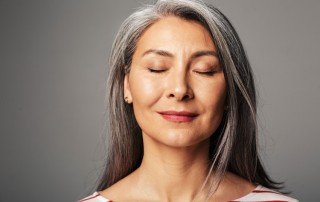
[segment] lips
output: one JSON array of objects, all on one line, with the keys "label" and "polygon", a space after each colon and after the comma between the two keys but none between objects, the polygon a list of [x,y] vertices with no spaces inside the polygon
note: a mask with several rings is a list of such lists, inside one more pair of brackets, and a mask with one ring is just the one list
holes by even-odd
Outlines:
[{"label": "lips", "polygon": [[158,113],[165,119],[172,122],[190,122],[195,119],[198,115],[198,114],[190,112],[184,111],[163,111]]}]

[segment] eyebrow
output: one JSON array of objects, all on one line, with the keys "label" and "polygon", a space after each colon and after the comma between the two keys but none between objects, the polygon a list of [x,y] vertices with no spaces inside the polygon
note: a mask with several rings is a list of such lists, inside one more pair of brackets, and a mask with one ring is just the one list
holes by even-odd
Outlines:
[{"label": "eyebrow", "polygon": [[171,57],[175,56],[173,54],[167,51],[155,49],[150,49],[146,51],[143,53],[143,57],[144,56],[148,54],[156,54],[162,56]]},{"label": "eyebrow", "polygon": [[[173,54],[169,52],[164,50],[154,49],[150,49],[146,51],[145,51],[142,56],[144,56],[148,54],[156,54],[161,56],[170,57],[174,57],[174,54]],[[204,50],[202,51],[198,51],[194,53],[191,55],[191,59],[194,59],[198,57],[205,56],[211,56],[218,57],[217,53],[215,52],[217,51],[208,50]]]},{"label": "eyebrow", "polygon": [[208,51],[204,50],[206,51],[198,51],[192,54],[191,59],[192,59],[203,56],[211,56],[218,57],[217,53],[214,51]]}]

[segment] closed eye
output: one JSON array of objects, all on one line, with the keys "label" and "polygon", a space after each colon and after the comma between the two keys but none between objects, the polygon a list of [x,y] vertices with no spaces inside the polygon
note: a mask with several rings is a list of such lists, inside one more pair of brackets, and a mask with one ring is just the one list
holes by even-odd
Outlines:
[{"label": "closed eye", "polygon": [[211,70],[209,71],[193,71],[196,72],[198,74],[211,76],[215,74],[217,71]]},{"label": "closed eye", "polygon": [[166,69],[156,69],[148,68],[149,71],[153,73],[161,73],[166,71]]}]

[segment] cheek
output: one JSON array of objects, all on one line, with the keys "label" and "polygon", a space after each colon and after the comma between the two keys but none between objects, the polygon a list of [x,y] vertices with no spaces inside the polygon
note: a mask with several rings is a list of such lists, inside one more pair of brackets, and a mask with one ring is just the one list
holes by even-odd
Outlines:
[{"label": "cheek", "polygon": [[219,123],[222,119],[224,111],[226,98],[226,88],[223,81],[220,85],[213,85],[212,88],[204,88],[201,95],[202,99],[201,100],[203,108],[203,110],[207,112],[207,119],[211,122]]},{"label": "cheek", "polygon": [[217,129],[221,123],[224,114],[225,96],[225,92],[219,92],[212,94],[216,96],[211,96],[207,97],[206,104],[206,109],[203,109],[207,111],[206,116],[204,119],[205,123],[204,126],[210,135],[211,136]]},{"label": "cheek", "polygon": [[143,131],[151,134],[155,131],[153,122],[154,118],[154,107],[157,102],[161,97],[161,88],[158,83],[151,79],[147,77],[139,76],[141,77],[134,77],[130,82],[132,99],[133,103],[134,115],[139,126]]},{"label": "cheek", "polygon": [[156,82],[154,79],[148,78],[141,76],[140,77],[136,76],[130,80],[130,86],[133,102],[134,105],[143,107],[144,106],[148,106],[152,104],[158,99],[161,94],[160,86],[161,84]]},{"label": "cheek", "polygon": [[208,107],[217,109],[222,108],[224,108],[224,106],[226,98],[226,85],[223,79],[220,81],[209,84],[208,84],[204,87],[203,85],[202,87],[198,89],[198,95],[201,96],[201,99],[203,103],[203,105],[205,105]]}]

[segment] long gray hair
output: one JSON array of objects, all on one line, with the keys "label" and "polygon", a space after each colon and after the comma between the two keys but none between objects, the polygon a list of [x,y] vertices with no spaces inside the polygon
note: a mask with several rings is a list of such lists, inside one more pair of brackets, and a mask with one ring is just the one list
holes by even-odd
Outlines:
[{"label": "long gray hair", "polygon": [[210,164],[208,177],[213,169],[220,178],[227,171],[232,172],[255,184],[260,184],[268,188],[279,189],[281,184],[272,181],[265,171],[258,156],[257,146],[256,97],[253,77],[251,68],[240,40],[232,25],[224,15],[214,7],[199,0],[159,0],[153,5],[148,5],[141,8],[128,17],[123,23],[114,42],[110,59],[110,68],[108,84],[108,92],[109,134],[108,150],[105,171],[98,187],[98,191],[109,187],[138,168],[142,160],[143,154],[143,147],[141,130],[135,119],[132,106],[125,103],[123,95],[123,86],[125,74],[129,73],[133,54],[138,40],[142,34],[150,25],[167,16],[175,16],[184,19],[198,22],[208,30],[217,49],[220,63],[223,69],[227,85],[227,109],[219,127],[210,138],[210,149],[209,153],[211,165]]}]

